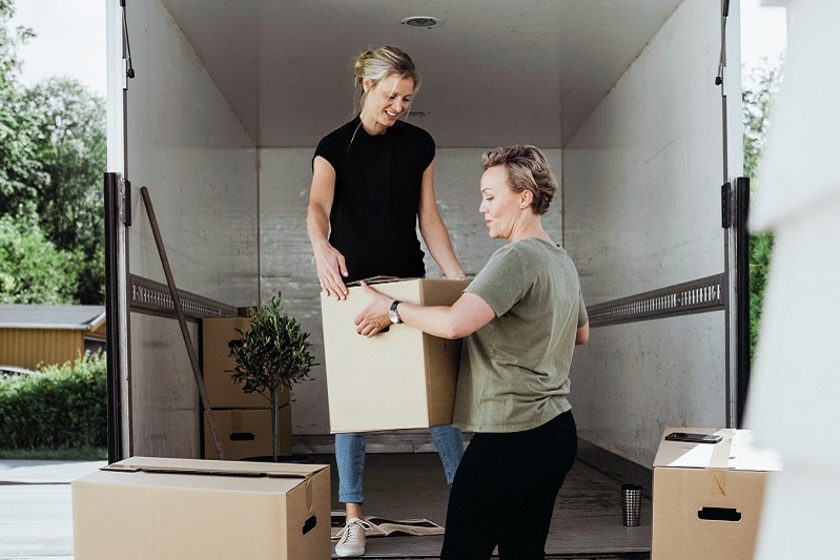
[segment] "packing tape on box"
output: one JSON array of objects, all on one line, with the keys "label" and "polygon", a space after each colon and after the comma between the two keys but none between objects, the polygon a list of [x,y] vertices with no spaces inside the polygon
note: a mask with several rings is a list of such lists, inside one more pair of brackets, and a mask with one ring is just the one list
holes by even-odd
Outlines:
[{"label": "packing tape on box", "polygon": [[731,435],[722,433],[723,439],[715,445],[709,463],[709,468],[710,494],[717,496],[726,496],[726,481],[733,439]]}]

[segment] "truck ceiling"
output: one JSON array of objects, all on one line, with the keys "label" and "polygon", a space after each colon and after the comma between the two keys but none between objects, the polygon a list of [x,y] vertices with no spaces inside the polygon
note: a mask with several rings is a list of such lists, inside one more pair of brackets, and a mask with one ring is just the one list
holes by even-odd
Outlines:
[{"label": "truck ceiling", "polygon": [[[524,141],[546,147],[562,147],[683,0],[436,0],[400,2],[381,0],[162,0],[251,137],[259,147],[294,147],[315,145],[320,137],[351,117],[352,86],[351,59],[362,49],[391,43],[410,53],[424,81],[415,99],[409,120],[432,131],[440,147],[471,147]],[[443,23],[432,29],[408,27],[400,22],[410,16],[432,16]],[[142,61],[134,60],[138,72],[142,72]]]}]

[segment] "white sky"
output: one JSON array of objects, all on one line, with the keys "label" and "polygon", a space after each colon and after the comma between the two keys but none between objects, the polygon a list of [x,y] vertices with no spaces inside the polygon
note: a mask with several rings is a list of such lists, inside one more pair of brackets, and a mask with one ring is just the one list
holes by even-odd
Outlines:
[{"label": "white sky", "polygon": [[[38,36],[18,51],[24,63],[22,77],[24,83],[29,86],[49,77],[61,75],[76,78],[104,97],[106,91],[105,20],[105,0],[15,0],[16,16],[11,24],[31,27]],[[756,66],[764,57],[774,60],[785,46],[785,8],[760,7],[761,0],[741,0],[742,42],[742,60],[749,68]]]}]

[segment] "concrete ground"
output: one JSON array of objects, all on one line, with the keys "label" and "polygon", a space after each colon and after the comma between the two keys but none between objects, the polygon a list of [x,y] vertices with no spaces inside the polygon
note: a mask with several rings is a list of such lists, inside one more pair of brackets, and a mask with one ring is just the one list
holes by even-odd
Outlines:
[{"label": "concrete ground", "polygon": [[[36,559],[69,560],[73,559],[72,508],[69,482],[99,468],[105,462],[0,461],[0,559]],[[558,498],[546,551],[549,559],[646,559],[650,557],[651,527],[651,502],[645,498],[642,505],[641,526],[630,528],[623,526],[620,502],[620,484],[578,462],[569,475]],[[448,491],[437,454],[368,454],[366,473],[366,514],[393,519],[425,518],[444,526]],[[439,557],[442,536],[382,537],[368,539],[366,558],[395,560],[404,559],[431,559]],[[337,480],[333,456],[311,456],[311,462],[332,464],[333,509],[341,509],[336,500]]]}]

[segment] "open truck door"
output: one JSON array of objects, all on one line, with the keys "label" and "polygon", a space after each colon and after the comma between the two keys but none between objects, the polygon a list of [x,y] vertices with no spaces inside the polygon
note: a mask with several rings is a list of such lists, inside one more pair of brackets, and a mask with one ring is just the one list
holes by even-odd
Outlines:
[{"label": "open truck door", "polygon": [[[563,185],[544,223],[575,259],[592,319],[591,343],[576,350],[571,396],[582,440],[581,456],[615,471],[649,468],[665,425],[736,426],[746,375],[745,293],[745,181],[739,178],[742,168],[738,0],[643,0],[639,2],[433,1],[423,9],[446,14],[443,27],[419,31],[400,26],[406,7],[386,0],[361,3],[286,2],[159,1],[108,0],[109,145],[111,249],[109,253],[109,358],[112,460],[134,455],[201,457],[199,399],[138,189],[148,187],[177,284],[191,309],[190,330],[197,343],[201,317],[228,314],[282,292],[287,309],[300,318],[323,365],[319,294],[305,223],[312,154],[319,138],[348,119],[351,100],[349,57],[368,45],[394,43],[411,53],[426,80],[409,117],[436,137],[436,192],[459,259],[469,273],[477,273],[498,245],[487,237],[477,213],[480,154],[488,147],[530,142],[544,150]],[[331,452],[324,367],[319,366],[309,382],[295,387],[292,417],[295,453]],[[431,451],[426,432],[371,435],[372,448],[387,451]],[[135,78],[127,79],[129,47]],[[429,277],[441,274],[429,258]]]}]

